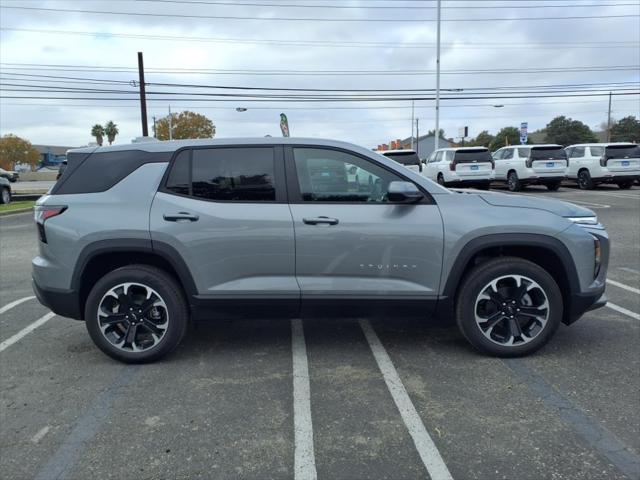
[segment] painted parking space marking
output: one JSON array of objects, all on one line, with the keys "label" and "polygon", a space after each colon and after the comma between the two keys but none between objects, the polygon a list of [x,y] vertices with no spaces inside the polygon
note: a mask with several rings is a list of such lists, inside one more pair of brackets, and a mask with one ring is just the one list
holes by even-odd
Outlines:
[{"label": "painted parking space marking", "polygon": [[0,314],[4,313],[9,310],[25,302],[37,298],[34,296],[27,296],[14,301],[0,308]]},{"label": "painted parking space marking", "polygon": [[368,320],[360,318],[359,322],[389,391],[412,438],[418,452],[432,480],[452,480],[452,477],[437,448],[427,431],[408,394],[388,354]]},{"label": "painted parking space marking", "polygon": [[6,349],[19,341],[24,337],[36,329],[43,325],[56,315],[54,314],[56,313],[50,312],[45,315],[31,324],[24,328],[14,335],[6,340],[0,343],[0,353]]},{"label": "painted parking space marking", "polygon": [[637,270],[632,268],[626,267],[619,267],[619,270],[625,271],[630,273],[639,274],[640,276],[640,271]]},{"label": "painted parking space marking", "polygon": [[302,322],[300,319],[291,319],[292,339],[293,377],[294,443],[294,479],[299,480],[313,480],[317,479],[313,438],[313,433],[310,398],[310,384],[307,353]]},{"label": "painted parking space marking", "polygon": [[640,320],[640,314],[634,312],[623,307],[617,305],[610,302],[607,302],[606,306],[620,313],[635,319],[636,320]]},{"label": "painted parking space marking", "polygon": [[83,453],[87,444],[95,435],[108,418],[116,396],[129,384],[140,367],[136,366],[126,366],[118,373],[113,383],[96,398],[91,405],[78,421],[67,437],[57,450],[41,468],[34,480],[47,480],[67,478],[69,473]]},{"label": "painted parking space marking", "polygon": [[597,451],[605,457],[622,472],[631,479],[637,478],[640,467],[640,457],[607,430],[586,415],[582,410],[561,394],[540,375],[528,367],[523,359],[501,359],[517,376],[533,392],[565,422],[570,425],[575,432]]},{"label": "painted parking space marking", "polygon": [[640,294],[640,289],[633,287],[630,286],[623,283],[619,282],[609,279],[606,280],[607,283],[612,285],[632,292],[638,294]]},{"label": "painted parking space marking", "polygon": [[49,432],[50,428],[49,426],[46,426],[41,429],[31,438],[31,442],[35,444],[38,444],[45,436],[48,432]]}]

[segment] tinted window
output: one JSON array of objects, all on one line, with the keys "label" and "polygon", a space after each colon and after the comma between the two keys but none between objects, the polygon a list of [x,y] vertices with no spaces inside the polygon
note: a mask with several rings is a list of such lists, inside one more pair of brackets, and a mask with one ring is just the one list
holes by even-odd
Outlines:
[{"label": "tinted window", "polygon": [[505,159],[511,159],[513,158],[514,150],[512,149],[507,149],[503,151],[503,156],[500,158]]},{"label": "tinted window", "polygon": [[68,163],[64,176],[55,185],[52,189],[51,194],[70,194],[102,192],[108,190],[143,165],[149,163],[168,162],[174,152],[149,152],[138,150],[117,150],[115,151],[103,151],[96,153],[84,153],[70,152],[67,157]]},{"label": "tinted window", "polygon": [[593,156],[602,157],[604,154],[604,147],[600,146],[591,146],[590,149],[591,156]]},{"label": "tinted window", "polygon": [[455,152],[455,163],[461,163],[477,161],[486,162],[491,162],[492,158],[490,152],[487,150],[464,150]]},{"label": "tinted window", "polygon": [[580,158],[585,156],[585,147],[574,147],[571,149],[570,156],[572,158]]},{"label": "tinted window", "polygon": [[[388,186],[393,181],[403,181],[400,177],[369,161],[348,153],[329,149],[311,148],[294,148],[294,157],[300,191],[304,201],[355,203],[386,203]],[[353,166],[357,167],[354,174],[348,173],[349,169]]]},{"label": "tinted window", "polygon": [[420,160],[418,156],[415,152],[411,151],[406,152],[400,152],[388,154],[385,154],[385,156],[401,164],[406,165],[420,165]]},{"label": "tinted window", "polygon": [[636,158],[640,157],[640,146],[634,145],[623,145],[621,146],[610,146],[606,147],[606,154],[607,158]]},{"label": "tinted window", "polygon": [[199,198],[222,201],[275,201],[274,169],[275,169],[273,148],[263,147],[254,148],[227,148],[199,149],[193,150],[192,167],[192,195]]},{"label": "tinted window", "polygon": [[518,156],[520,158],[527,158],[529,157],[530,149],[528,148],[517,148]]},{"label": "tinted window", "polygon": [[566,153],[563,148],[559,147],[541,147],[537,148],[531,148],[531,160],[566,160]]},{"label": "tinted window", "polygon": [[190,195],[190,188],[189,173],[190,169],[190,152],[185,150],[185,151],[180,152],[174,162],[166,183],[166,188],[177,194]]}]

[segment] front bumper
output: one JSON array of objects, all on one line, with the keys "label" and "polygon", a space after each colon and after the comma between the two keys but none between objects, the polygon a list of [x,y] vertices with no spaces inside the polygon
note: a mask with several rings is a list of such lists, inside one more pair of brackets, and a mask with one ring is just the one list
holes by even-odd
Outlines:
[{"label": "front bumper", "polygon": [[604,286],[600,291],[586,295],[575,294],[571,296],[569,304],[564,316],[563,321],[566,325],[570,325],[579,319],[585,313],[605,306],[607,302]]},{"label": "front bumper", "polygon": [[80,304],[80,294],[74,290],[62,290],[46,289],[39,286],[33,278],[32,280],[32,286],[35,294],[39,302],[44,306],[50,309],[56,314],[61,316],[79,320],[83,320],[84,316]]}]

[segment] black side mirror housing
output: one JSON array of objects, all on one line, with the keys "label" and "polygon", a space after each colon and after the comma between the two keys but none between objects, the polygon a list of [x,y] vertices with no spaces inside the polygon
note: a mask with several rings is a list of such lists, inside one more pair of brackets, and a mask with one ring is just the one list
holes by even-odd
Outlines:
[{"label": "black side mirror housing", "polygon": [[394,181],[389,184],[387,196],[389,201],[399,203],[416,203],[424,197],[423,193],[418,189],[416,185],[410,182],[400,181]]}]

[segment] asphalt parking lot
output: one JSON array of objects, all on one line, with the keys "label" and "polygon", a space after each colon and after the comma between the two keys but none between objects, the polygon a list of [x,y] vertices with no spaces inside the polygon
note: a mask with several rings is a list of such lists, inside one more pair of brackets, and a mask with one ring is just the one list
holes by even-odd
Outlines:
[{"label": "asphalt parking lot", "polygon": [[476,479],[640,479],[640,187],[627,190],[604,186],[590,192],[564,187],[555,193],[533,186],[524,193],[569,201],[593,209],[607,228],[612,241],[607,307],[588,313],[572,327],[562,326],[549,345],[533,357],[504,361],[476,354],[449,321],[407,320],[277,320],[206,323],[193,327],[178,350],[164,361],[144,366],[125,366],[110,359],[93,346],[82,322],[52,316],[32,298],[12,304],[30,296],[30,259],[36,254],[37,242],[30,213],[0,218],[0,471],[5,479],[111,479],[238,478],[405,479],[435,478]]}]

